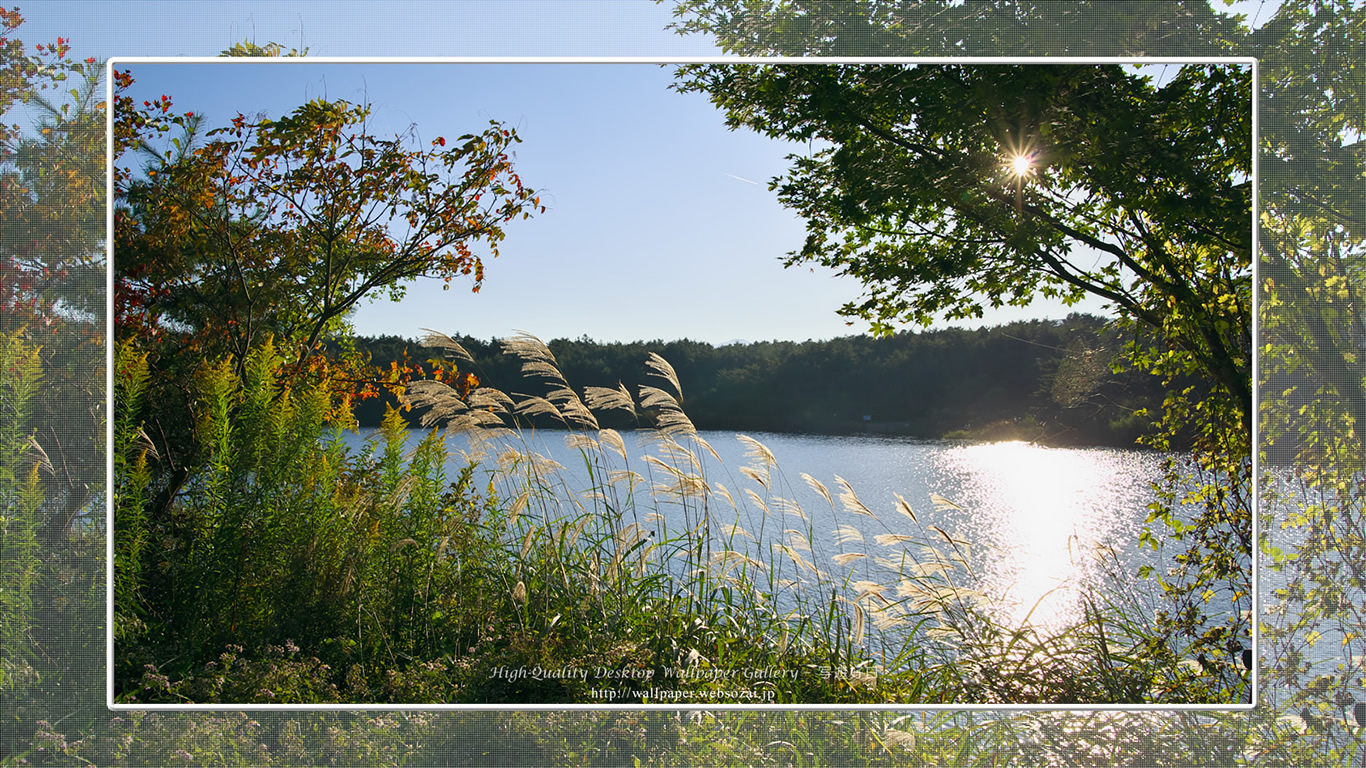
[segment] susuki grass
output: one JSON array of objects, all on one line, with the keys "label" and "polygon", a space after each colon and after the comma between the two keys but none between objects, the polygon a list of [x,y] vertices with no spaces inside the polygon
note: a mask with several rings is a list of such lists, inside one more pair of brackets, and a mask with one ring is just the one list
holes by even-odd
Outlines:
[{"label": "susuki grass", "polygon": [[[324,427],[325,393],[288,394],[268,349],[254,358],[242,382],[220,367],[205,380],[205,433],[212,446],[201,474],[202,499],[185,501],[178,528],[129,531],[141,541],[181,539],[154,569],[118,563],[118,574],[147,574],[121,609],[120,626],[139,628],[120,637],[118,695],[123,701],[344,702],[663,704],[1175,702],[1238,696],[1237,676],[1212,686],[1205,671],[1177,664],[1178,654],[1141,619],[1137,603],[1087,591],[1084,620],[1058,631],[1005,623],[979,586],[967,542],[919,518],[911,501],[897,495],[884,511],[837,476],[833,488],[806,473],[797,476],[828,508],[806,509],[773,452],[753,437],[740,436],[747,462],[729,468],[686,417],[681,384],[669,363],[655,355],[644,361],[653,379],[634,396],[622,387],[573,389],[547,346],[522,333],[504,343],[523,363],[525,393],[509,394],[484,386],[462,393],[438,381],[416,382],[403,396],[431,431],[409,451],[405,425],[394,412],[363,450],[349,455]],[[533,419],[561,426],[581,465],[573,472],[532,449]],[[648,429],[645,453],[634,456],[621,432],[600,427],[597,415],[611,409],[635,414]],[[432,332],[426,342],[470,363],[454,339]],[[139,496],[116,502],[122,521],[147,527],[146,516],[124,512]],[[464,432],[467,449],[453,458],[445,437]],[[268,447],[235,443],[248,435],[273,435]],[[193,606],[175,601],[192,592],[200,597]]]}]

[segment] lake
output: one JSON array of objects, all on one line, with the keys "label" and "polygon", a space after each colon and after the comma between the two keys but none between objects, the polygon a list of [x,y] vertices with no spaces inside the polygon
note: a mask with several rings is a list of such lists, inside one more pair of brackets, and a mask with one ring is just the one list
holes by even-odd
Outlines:
[{"label": "lake", "polygon": [[[646,430],[620,433],[626,457],[604,450],[605,470],[632,470],[642,476],[635,498],[655,487],[647,514],[626,519],[680,531],[697,525],[698,504],[671,503],[663,488],[680,481],[664,467],[687,464],[688,473],[703,476],[718,500],[706,507],[734,549],[764,552],[773,541],[793,546],[816,562],[824,552],[825,568],[856,581],[887,583],[889,560],[908,549],[905,537],[958,552],[972,569],[971,586],[993,597],[992,605],[1010,624],[1028,621],[1040,627],[1060,625],[1080,616],[1076,587],[1102,576],[1094,554],[1104,552],[1112,568],[1132,578],[1103,583],[1134,587],[1133,573],[1155,555],[1136,546],[1149,504],[1155,498],[1150,483],[1161,476],[1162,454],[1137,450],[1048,448],[1019,442],[970,444],[868,435],[832,436],[756,433],[748,435],[771,453],[771,465],[759,447],[734,432],[700,432],[704,445],[683,438],[684,454],[661,444],[658,433]],[[569,432],[544,430],[512,436],[508,444],[472,446],[466,434],[448,434],[451,475],[473,457],[488,471],[529,448],[559,465],[546,485],[565,502],[582,503],[592,485],[586,455]],[[378,430],[366,429],[343,436],[349,446],[358,447]],[[508,499],[518,494],[504,473],[494,476]],[[426,432],[412,429],[408,442],[414,446]],[[910,511],[900,510],[898,494]]]}]

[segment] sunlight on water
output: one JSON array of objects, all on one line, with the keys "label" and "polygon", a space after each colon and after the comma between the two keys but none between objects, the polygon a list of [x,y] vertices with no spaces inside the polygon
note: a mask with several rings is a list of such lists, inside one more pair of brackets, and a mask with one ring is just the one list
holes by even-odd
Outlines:
[{"label": "sunlight on water", "polygon": [[[915,508],[921,526],[936,526],[968,543],[977,582],[959,584],[1003,598],[999,618],[1004,624],[1017,625],[1026,621],[1041,629],[1059,628],[1081,616],[1076,582],[1092,574],[1093,552],[1098,545],[1113,547],[1123,573],[1133,575],[1144,556],[1135,545],[1152,494],[1149,483],[1159,476],[1160,455],[1121,449],[1051,449],[1020,442],[968,445],[862,436],[829,437],[770,434],[758,435],[778,458],[779,494],[789,496],[810,515],[813,534],[828,544],[850,526],[860,527],[859,537],[868,543],[883,533],[913,533],[935,546],[939,541],[925,529],[912,530],[895,527],[905,522],[894,509],[895,493]],[[531,436],[531,448],[559,462],[565,473],[550,492],[589,488],[593,481],[583,475],[583,460],[558,431],[546,430]],[[749,479],[730,471],[751,461],[733,432],[702,433],[721,458],[707,471],[733,489],[747,486]],[[874,509],[876,517],[845,514],[839,501],[826,502],[804,483],[782,485],[806,471],[833,489],[840,476]],[[766,520],[762,514],[734,521],[759,538],[794,524],[792,519]],[[627,433],[626,448],[636,466],[646,452],[659,452],[649,432]],[[670,530],[688,529],[694,522],[670,516],[678,511],[675,505],[652,506],[656,499],[640,497],[641,510],[662,513]],[[471,447],[467,437],[455,433],[448,438],[453,452],[447,471],[451,476],[464,466],[463,452]],[[345,438],[357,450],[376,430],[364,429]],[[959,508],[937,508],[930,500],[936,495],[951,499]],[[415,429],[409,436],[409,448],[416,445],[423,433]],[[860,571],[859,578],[877,578]]]},{"label": "sunlight on water", "polygon": [[962,497],[953,500],[970,510],[969,536],[989,548],[982,555],[983,580],[988,594],[1005,595],[1002,618],[1012,623],[1029,622],[1042,628],[1056,627],[1081,618],[1077,587],[1089,571],[1096,545],[1124,546],[1134,539],[1134,510],[1145,503],[1143,478],[1114,452],[1097,450],[1049,449],[1017,441],[961,447],[943,454],[944,469],[960,477]]}]

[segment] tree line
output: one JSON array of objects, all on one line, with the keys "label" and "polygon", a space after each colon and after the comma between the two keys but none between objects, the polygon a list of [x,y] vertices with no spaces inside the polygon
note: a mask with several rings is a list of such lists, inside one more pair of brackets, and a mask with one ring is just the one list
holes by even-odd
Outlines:
[{"label": "tree line", "polygon": [[[1023,439],[1052,445],[1132,447],[1141,435],[1152,429],[1166,390],[1159,378],[1118,365],[1125,332],[1103,318],[1074,312],[1065,319],[1020,321],[992,327],[907,331],[884,337],[857,335],[821,341],[769,341],[715,345],[686,339],[673,341],[599,342],[586,337],[553,340],[548,343],[568,381],[576,387],[624,385],[631,392],[646,382],[645,357],[654,351],[672,362],[683,386],[684,408],[699,429],[839,434],[867,432],[903,435],[923,439]],[[355,348],[381,370],[431,374],[440,355],[415,340],[391,335],[356,338]],[[455,336],[475,361],[468,373],[491,386],[515,390],[521,378],[519,361],[503,352],[497,341]],[[357,403],[355,413],[360,426],[377,427],[388,407],[400,405],[398,395],[393,392]],[[651,413],[617,414],[616,429],[652,425]],[[411,425],[420,424],[423,413],[414,410],[404,415]]]}]

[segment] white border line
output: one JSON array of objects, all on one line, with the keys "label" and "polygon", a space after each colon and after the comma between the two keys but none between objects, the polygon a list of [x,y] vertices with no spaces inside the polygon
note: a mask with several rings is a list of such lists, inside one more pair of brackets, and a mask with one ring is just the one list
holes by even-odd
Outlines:
[{"label": "white border line", "polygon": [[106,388],[106,527],[106,621],[105,625],[107,652],[106,665],[106,706],[115,710],[114,691],[114,585],[115,581],[114,512],[114,446],[115,394],[114,313],[114,205],[115,201],[113,128],[115,112],[113,77],[115,71],[112,58],[105,64],[106,156],[106,298],[105,302]]},{"label": "white border line", "polygon": [[1260,139],[1259,113],[1260,81],[1259,63],[1254,57],[1251,61],[1252,83],[1251,176],[1252,247],[1251,258],[1251,350],[1250,369],[1252,397],[1251,406],[1252,431],[1250,449],[1252,473],[1250,508],[1251,514],[1251,594],[1249,620],[1252,648],[1251,683],[1252,691],[1251,706],[1238,708],[1250,710],[1256,708],[1260,694],[1260,664],[1259,629],[1260,625],[1259,554],[1259,527],[1260,471],[1259,388],[1257,383],[1260,358],[1259,296],[1260,292],[1260,249],[1259,245],[1260,219],[1259,169]]},{"label": "white border line", "polygon": [[[1258,237],[1259,67],[1255,57],[759,57],[737,56],[681,57],[320,57],[115,57],[105,61],[106,101],[106,405],[107,472],[106,515],[106,707],[114,711],[899,711],[1184,711],[1207,712],[1250,711],[1257,707],[1259,695],[1258,495],[1259,485],[1257,394],[1259,279]],[[717,704],[702,702],[682,704],[127,704],[114,702],[114,513],[113,490],[114,374],[113,313],[114,291],[114,226],[113,135],[115,100],[113,77],[115,67],[143,64],[190,64],[299,66],[317,64],[748,64],[872,65],[876,64],[971,65],[983,64],[1036,65],[1096,64],[1143,65],[1244,64],[1252,70],[1252,258],[1252,435],[1251,439],[1252,479],[1252,585],[1250,626],[1253,646],[1250,703],[1222,705],[1180,704],[1099,704],[1077,705],[1029,704]]]}]

